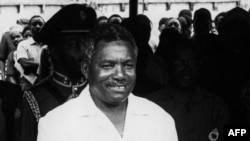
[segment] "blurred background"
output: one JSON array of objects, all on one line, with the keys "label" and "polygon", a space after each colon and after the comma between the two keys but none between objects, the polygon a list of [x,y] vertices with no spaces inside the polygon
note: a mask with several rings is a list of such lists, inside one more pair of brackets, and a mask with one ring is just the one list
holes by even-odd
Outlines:
[{"label": "blurred background", "polygon": [[[98,16],[106,16],[108,17],[113,14],[118,14],[124,17],[129,17],[129,0],[0,0],[0,35],[9,30],[9,27],[15,24],[17,20],[23,18],[28,19],[32,16],[37,14],[43,16],[46,21],[56,12],[65,5],[73,3],[87,4],[95,8]],[[220,12],[227,11],[237,6],[244,8],[248,11],[250,6],[250,0],[138,0],[138,14],[144,14],[148,16],[152,22],[152,36],[153,40],[157,40],[159,34],[157,29],[159,20],[163,17],[177,17],[180,10],[185,9],[189,9],[193,12],[197,9],[203,7],[208,9],[211,13],[213,19]]]}]

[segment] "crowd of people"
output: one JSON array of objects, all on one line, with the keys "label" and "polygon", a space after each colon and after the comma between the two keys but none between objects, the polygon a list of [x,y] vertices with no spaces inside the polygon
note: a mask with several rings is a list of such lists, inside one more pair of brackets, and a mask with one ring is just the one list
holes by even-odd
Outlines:
[{"label": "crowd of people", "polygon": [[72,4],[64,7],[46,21],[39,15],[35,15],[28,20],[18,20],[16,25],[11,26],[9,31],[3,34],[0,44],[0,69],[1,73],[0,90],[0,141],[47,141],[58,140],[62,141],[81,140],[121,140],[194,141],[223,141],[223,129],[225,125],[250,124],[250,19],[250,12],[238,7],[219,13],[213,21],[210,11],[205,8],[196,9],[193,16],[192,11],[185,9],[180,11],[178,17],[161,17],[158,27],[160,33],[158,45],[150,40],[152,23],[146,15],[140,14],[133,17],[124,18],[117,14],[113,14],[109,17],[103,16],[98,17],[93,8],[77,4]]}]

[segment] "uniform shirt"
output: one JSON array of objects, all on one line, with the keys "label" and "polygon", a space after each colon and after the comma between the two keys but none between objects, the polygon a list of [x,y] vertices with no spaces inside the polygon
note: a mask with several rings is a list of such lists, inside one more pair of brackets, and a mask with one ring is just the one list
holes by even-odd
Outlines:
[{"label": "uniform shirt", "polygon": [[185,94],[170,87],[166,87],[165,89],[161,90],[150,95],[147,98],[153,101],[158,104],[168,112],[171,114],[175,121],[179,141],[208,141],[209,134],[216,128],[219,130],[220,137],[224,136],[223,135],[222,130],[224,125],[228,123],[229,119],[229,112],[227,106],[223,100],[219,97],[213,94],[199,88],[195,91],[192,97],[184,96]]},{"label": "uniform shirt", "polygon": [[44,116],[51,110],[67,101],[72,94],[75,93],[79,95],[84,88],[85,88],[87,84],[87,80],[82,78],[77,84],[72,84],[70,80],[65,77],[60,77],[55,73],[51,76],[49,76],[40,81],[24,92],[21,106],[20,107],[21,112],[21,116],[16,119],[17,126],[19,126],[18,131],[16,138],[20,141],[36,141],[37,139],[37,131],[38,121],[40,117]]},{"label": "uniform shirt", "polygon": [[75,98],[52,111],[48,113],[45,117],[40,119],[39,123],[38,132],[38,141],[81,141],[85,140],[92,141],[178,141],[174,122],[171,116],[162,109],[157,105],[143,98],[140,98],[131,94],[128,98],[128,105],[126,115],[126,119],[122,138],[111,121],[96,107],[90,95],[89,88],[90,87],[86,87],[79,97]]},{"label": "uniform shirt", "polygon": [[[17,57],[17,61],[21,58],[25,58],[29,60],[33,60],[35,63],[40,64],[40,57],[42,49],[46,47],[42,45],[36,42],[35,42],[33,38],[29,38],[29,39],[23,41],[19,43],[16,51]],[[34,83],[37,77],[33,74],[25,75],[23,72],[23,70],[18,70],[20,73],[22,78],[23,75],[31,84],[35,84]]]}]

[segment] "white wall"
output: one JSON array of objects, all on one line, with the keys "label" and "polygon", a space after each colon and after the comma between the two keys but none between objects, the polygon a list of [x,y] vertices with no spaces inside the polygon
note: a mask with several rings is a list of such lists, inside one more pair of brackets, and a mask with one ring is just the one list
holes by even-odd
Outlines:
[{"label": "white wall", "polygon": [[[28,19],[32,16],[38,14],[42,16],[47,20],[56,12],[62,7],[60,5],[56,5],[46,6],[46,7],[43,13],[42,12],[42,5],[30,4],[32,5],[25,5],[20,9],[17,5],[1,6],[0,4],[0,34],[1,34],[9,29],[9,27],[15,24],[17,19],[22,18],[28,18]],[[159,34],[157,29],[160,18],[165,17],[177,17],[178,14],[180,10],[184,9],[188,9],[189,7],[187,3],[177,3],[172,4],[170,10],[166,11],[166,5],[163,3],[159,4],[149,4],[148,7],[148,11],[143,11],[142,4],[139,5],[138,9],[138,13],[141,14],[141,13],[147,15],[151,20],[153,24],[153,29],[152,34],[156,41],[157,39]],[[125,11],[121,11],[120,6],[119,4],[116,4],[112,5],[99,5],[96,10],[98,16],[102,16],[104,15],[108,17],[109,16],[113,14],[119,14],[124,17],[128,17],[129,15],[129,9],[128,4],[125,4]],[[199,8],[204,7],[210,10],[213,18],[220,12],[229,10],[237,5],[234,3],[220,3],[217,5],[218,9],[217,11],[213,11],[212,3],[198,3],[194,5],[194,11]],[[244,3],[245,5],[243,6],[247,7],[249,5]],[[81,2],[85,0],[79,0],[77,2]],[[126,0],[123,2],[127,2],[130,0]],[[73,1],[77,1],[77,0],[70,0]]]}]

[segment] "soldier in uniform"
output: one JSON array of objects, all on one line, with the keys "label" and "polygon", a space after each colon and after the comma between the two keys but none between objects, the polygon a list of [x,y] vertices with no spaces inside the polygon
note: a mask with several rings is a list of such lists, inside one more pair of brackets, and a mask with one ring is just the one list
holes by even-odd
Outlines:
[{"label": "soldier in uniform", "polygon": [[[97,18],[96,13],[92,8],[82,5],[76,4],[72,4],[64,7],[51,18],[44,26],[40,33],[40,41],[48,45],[48,51],[50,52],[44,53],[47,55],[42,56],[42,61],[47,59],[47,64],[51,59],[53,63],[49,65],[41,65],[41,67],[49,66],[54,69],[42,68],[44,70],[50,71],[48,76],[43,79],[35,85],[24,92],[24,96],[23,101],[21,105],[21,115],[18,119],[18,125],[17,123],[18,129],[17,134],[18,140],[24,141],[36,141],[37,135],[37,127],[39,119],[44,116],[48,112],[58,106],[69,100],[78,96],[82,90],[86,87],[87,83],[87,79],[85,75],[81,71],[81,62],[82,58],[81,54],[82,50],[81,51],[86,34],[93,28]],[[50,53],[50,60],[47,57]]]}]

